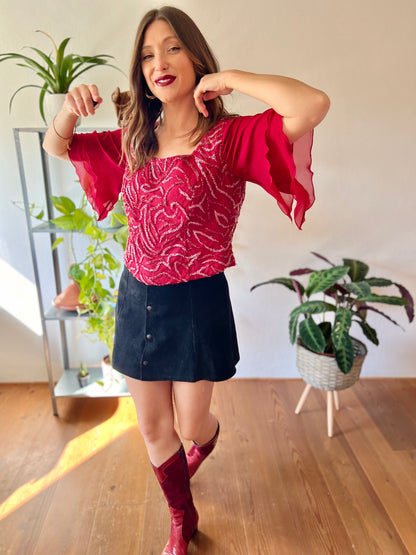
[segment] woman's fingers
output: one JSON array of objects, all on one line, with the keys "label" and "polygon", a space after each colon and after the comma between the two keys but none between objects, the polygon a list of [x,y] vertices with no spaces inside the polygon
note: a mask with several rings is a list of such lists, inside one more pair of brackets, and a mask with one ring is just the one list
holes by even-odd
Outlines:
[{"label": "woman's fingers", "polygon": [[208,117],[209,116],[208,111],[204,102],[204,94],[203,92],[199,93],[194,92],[194,99],[197,110],[201,113],[206,117]]},{"label": "woman's fingers", "polygon": [[67,93],[66,94],[64,103],[63,108],[70,112],[75,114],[78,116],[80,116],[75,99],[77,94],[77,93],[74,89]]},{"label": "woman's fingers", "polygon": [[96,85],[90,85],[89,87],[93,103],[95,109],[96,108],[103,102],[101,101],[103,101],[99,94],[99,93],[98,89]]},{"label": "woman's fingers", "polygon": [[100,96],[96,85],[81,85],[74,88],[66,94],[65,107],[70,111],[79,116],[87,117],[89,115],[94,115],[97,108],[102,102],[102,98]]},{"label": "woman's fingers", "polygon": [[205,104],[208,101],[222,95],[230,94],[234,90],[226,86],[223,73],[210,74],[203,76],[194,91],[194,98],[195,104],[199,112],[208,118],[208,111]]}]

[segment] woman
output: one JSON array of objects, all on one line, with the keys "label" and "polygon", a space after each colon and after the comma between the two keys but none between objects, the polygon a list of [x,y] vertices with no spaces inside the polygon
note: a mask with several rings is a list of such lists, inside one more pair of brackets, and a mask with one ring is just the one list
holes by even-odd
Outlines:
[{"label": "woman", "polygon": [[[147,12],[138,28],[130,74],[130,101],[122,115],[123,130],[98,134],[72,135],[77,117],[93,115],[102,101],[96,85],[76,87],[67,94],[64,106],[47,132],[43,146],[51,155],[72,161],[89,200],[102,220],[122,192],[129,223],[129,239],[125,254],[125,267],[119,286],[113,365],[124,374],[137,411],[139,426],[147,447],[150,461],[167,500],[171,514],[171,534],[163,554],[186,554],[189,541],[197,529],[198,517],[190,490],[190,478],[216,445],[220,424],[209,410],[214,382],[228,379],[234,374],[239,355],[227,284],[222,271],[234,264],[231,241],[243,199],[246,180],[258,183],[275,197],[281,209],[289,216],[295,199],[294,219],[299,227],[314,199],[309,164],[312,130],[324,117],[329,107],[329,100],[324,93],[296,80],[278,76],[258,75],[235,70],[219,72],[217,63],[200,31],[186,14],[170,6]],[[267,103],[271,109],[257,116],[231,117],[225,112],[221,97],[234,89]],[[174,424],[174,401],[181,436],[195,443],[186,456]]]}]

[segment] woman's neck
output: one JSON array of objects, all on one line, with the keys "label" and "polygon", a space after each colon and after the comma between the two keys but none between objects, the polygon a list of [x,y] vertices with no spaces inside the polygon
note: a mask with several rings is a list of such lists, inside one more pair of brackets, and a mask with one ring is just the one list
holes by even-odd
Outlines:
[{"label": "woman's neck", "polygon": [[174,105],[172,104],[163,105],[163,115],[159,127],[159,131],[164,133],[167,137],[176,138],[180,137],[184,138],[191,133],[196,126],[198,121],[198,112],[192,98],[188,103],[182,102]]}]

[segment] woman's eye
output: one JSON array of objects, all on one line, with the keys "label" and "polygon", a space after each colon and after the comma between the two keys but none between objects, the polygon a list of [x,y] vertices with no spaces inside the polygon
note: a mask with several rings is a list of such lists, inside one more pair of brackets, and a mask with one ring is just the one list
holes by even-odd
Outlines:
[{"label": "woman's eye", "polygon": [[142,61],[145,61],[151,59],[152,55],[151,54],[147,54],[142,56]]},{"label": "woman's eye", "polygon": [[169,52],[175,52],[180,50],[180,47],[178,46],[173,46],[169,48]]}]

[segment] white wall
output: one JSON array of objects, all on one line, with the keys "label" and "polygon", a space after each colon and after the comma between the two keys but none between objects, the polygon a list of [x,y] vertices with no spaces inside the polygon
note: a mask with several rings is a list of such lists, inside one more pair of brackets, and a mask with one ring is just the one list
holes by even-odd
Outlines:
[{"label": "white wall", "polygon": [[[222,67],[291,75],[326,90],[332,101],[330,113],[315,133],[314,168],[317,199],[301,233],[280,213],[272,199],[254,185],[248,185],[247,197],[235,237],[235,250],[238,266],[228,271],[240,341],[241,357],[239,377],[297,377],[293,347],[288,342],[287,316],[295,301],[291,293],[276,285],[249,292],[250,285],[273,277],[286,275],[292,268],[317,264],[309,251],[318,251],[338,262],[343,256],[362,259],[370,265],[372,275],[389,277],[416,293],[414,130],[416,126],[415,20],[416,6],[413,0],[380,1],[286,0],[258,0],[253,7],[238,0],[201,2],[182,0],[173,3],[194,17],[211,44]],[[0,381],[45,380],[45,373],[27,235],[24,218],[10,202],[21,198],[12,127],[20,125],[41,125],[36,106],[36,90],[23,91],[16,99],[12,115],[8,114],[8,100],[16,88],[30,81],[31,75],[9,63],[0,64],[0,268],[1,272],[0,351]],[[71,35],[70,47],[81,53],[108,53],[115,56],[117,64],[127,72],[137,23],[145,11],[161,3],[125,0],[116,5],[108,0],[60,2],[45,0],[41,2],[0,0],[0,52],[17,51],[25,44],[46,48],[46,39],[33,31],[43,29],[59,40]],[[374,314],[370,319],[379,331],[380,347],[370,346],[364,376],[416,376],[416,325],[407,326],[402,309],[393,309],[388,312],[406,328],[406,333]],[[126,88],[127,78],[111,70],[102,69],[89,73],[88,80],[98,83],[106,100],[91,125],[112,127],[116,124],[109,96],[116,85]],[[243,114],[262,110],[264,106],[234,92],[229,107]],[[74,188],[72,172],[61,183],[63,193]],[[77,357],[91,356],[91,348],[76,343]],[[54,346],[56,374],[60,362]],[[19,294],[13,293],[16,283],[20,284]]]}]

